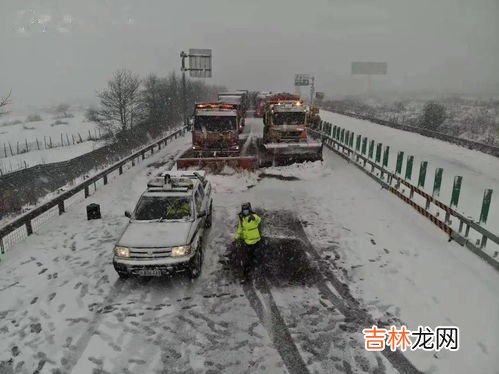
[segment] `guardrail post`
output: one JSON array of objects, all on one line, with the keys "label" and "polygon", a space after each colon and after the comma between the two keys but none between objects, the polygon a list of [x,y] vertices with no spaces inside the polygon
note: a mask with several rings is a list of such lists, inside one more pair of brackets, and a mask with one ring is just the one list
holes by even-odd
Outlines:
[{"label": "guardrail post", "polygon": [[420,165],[419,175],[418,180],[418,188],[420,188],[424,189],[426,174],[428,162],[426,161],[422,161]]},{"label": "guardrail post", "polygon": [[356,151],[359,152],[361,148],[361,138],[362,138],[361,134],[358,134],[356,138],[356,142],[355,147]]},{"label": "guardrail post", "polygon": [[146,159],[145,158],[145,151],[143,151],[141,152],[142,160]]},{"label": "guardrail post", "polygon": [[390,146],[386,146],[385,149],[383,157],[383,167],[388,167],[389,156]]},{"label": "guardrail post", "polygon": [[434,183],[433,188],[432,197],[438,197],[440,196],[441,182],[442,182],[443,168],[436,168],[435,173]]},{"label": "guardrail post", "polygon": [[381,159],[382,147],[382,143],[378,143],[376,146],[375,162],[378,163],[380,163]]},{"label": "guardrail post", "polygon": [[87,186],[85,186],[84,190],[84,194],[85,198],[88,198],[90,194],[89,193],[89,187]]},{"label": "guardrail post", "polygon": [[484,192],[481,211],[480,216],[479,223],[482,224],[486,224],[488,217],[489,210],[493,191],[492,189],[486,189]]},{"label": "guardrail post", "polygon": [[58,204],[59,215],[62,215],[65,211],[65,207],[64,200],[61,200]]},{"label": "guardrail post", "polygon": [[27,220],[25,225],[26,227],[27,234],[28,236],[33,234],[32,223],[31,225],[31,220]]},{"label": "guardrail post", "polygon": [[465,233],[464,237],[467,238],[469,237],[470,226],[467,222],[466,226]]},{"label": "guardrail post", "polygon": [[123,173],[123,166],[122,164],[119,168],[119,175],[122,175]]},{"label": "guardrail post", "polygon": [[406,167],[405,179],[407,180],[411,180],[412,176],[413,165],[414,157],[413,155],[409,155],[407,158]]},{"label": "guardrail post", "polygon": [[135,165],[135,158],[132,158],[131,161],[132,167],[136,166]]},{"label": "guardrail post", "polygon": [[[491,189],[486,189],[484,192],[483,200],[482,205],[479,222],[481,224],[485,224],[487,221],[492,195],[493,190]],[[486,247],[487,240],[487,236],[483,235],[482,234],[482,239],[480,244],[480,248],[482,249]]]},{"label": "guardrail post", "polygon": [[459,225],[458,232],[461,233],[464,225],[464,223],[461,219],[459,222]]},{"label": "guardrail post", "polygon": [[399,175],[402,173],[402,167],[403,163],[404,153],[403,151],[399,151],[397,155],[396,168],[395,173]]},{"label": "guardrail post", "polygon": [[[461,176],[455,176],[454,179],[452,192],[450,204],[450,208],[457,208],[460,195],[460,193],[462,182],[463,177]],[[450,213],[447,211],[446,214],[445,221],[447,224],[450,220]],[[461,232],[462,228],[462,220],[460,223],[460,227],[459,232]]]},{"label": "guardrail post", "polygon": [[[384,151],[382,164],[383,168],[387,168],[388,164],[388,158],[389,154],[390,146],[386,146]],[[387,174],[387,183],[391,185],[391,174]],[[385,172],[381,171],[381,177],[383,180],[384,176],[384,173]]]},{"label": "guardrail post", "polygon": [[108,184],[108,177],[109,176],[105,175],[103,177],[103,184],[106,185]]}]

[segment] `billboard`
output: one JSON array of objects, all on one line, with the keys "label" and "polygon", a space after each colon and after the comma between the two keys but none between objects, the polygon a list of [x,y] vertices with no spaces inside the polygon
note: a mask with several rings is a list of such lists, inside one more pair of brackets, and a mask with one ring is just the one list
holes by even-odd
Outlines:
[{"label": "billboard", "polygon": [[351,75],[387,75],[387,62],[352,62],[351,69]]},{"label": "billboard", "polygon": [[295,86],[308,86],[310,83],[310,78],[309,74],[295,74]]},{"label": "billboard", "polygon": [[212,53],[211,49],[189,49],[189,55],[188,53],[189,61],[189,67],[188,69],[191,77],[208,78],[212,77]]}]

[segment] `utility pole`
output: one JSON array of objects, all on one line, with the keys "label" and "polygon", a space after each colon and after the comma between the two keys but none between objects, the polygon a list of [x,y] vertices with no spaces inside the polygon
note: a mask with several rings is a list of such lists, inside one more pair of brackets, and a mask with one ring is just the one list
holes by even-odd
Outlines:
[{"label": "utility pole", "polygon": [[310,95],[310,106],[313,107],[314,101],[315,85],[314,87],[315,78],[313,75],[311,78]]},{"label": "utility pole", "polygon": [[183,123],[184,127],[187,126],[187,112],[186,93],[186,85],[185,70],[186,72],[185,63],[185,58],[189,56],[184,52],[182,51],[180,54],[181,60],[182,82],[182,103]]}]

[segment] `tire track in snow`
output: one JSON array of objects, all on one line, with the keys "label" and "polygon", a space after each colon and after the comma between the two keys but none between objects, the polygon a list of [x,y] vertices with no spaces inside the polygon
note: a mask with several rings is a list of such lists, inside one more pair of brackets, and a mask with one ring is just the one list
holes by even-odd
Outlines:
[{"label": "tire track in snow", "polygon": [[254,310],[263,325],[267,331],[288,370],[292,374],[310,373],[285,323],[273,298],[268,283],[263,276],[256,279],[258,288],[253,285],[253,281],[243,284],[243,290],[251,306]]},{"label": "tire track in snow", "polygon": [[[358,301],[349,293],[348,286],[340,281],[332,271],[324,263],[322,258],[310,242],[303,228],[302,224],[296,216],[290,212],[282,216],[288,219],[288,228],[292,229],[300,239],[304,241],[304,249],[319,266],[319,271],[326,279],[319,279],[315,285],[323,295],[328,298],[331,303],[348,319],[366,326],[370,326],[376,323],[367,312],[362,309]],[[402,352],[398,351],[393,352],[385,349],[381,352],[392,365],[395,369],[404,374],[420,374],[421,372],[406,358]],[[332,287],[327,284],[328,280]]]}]

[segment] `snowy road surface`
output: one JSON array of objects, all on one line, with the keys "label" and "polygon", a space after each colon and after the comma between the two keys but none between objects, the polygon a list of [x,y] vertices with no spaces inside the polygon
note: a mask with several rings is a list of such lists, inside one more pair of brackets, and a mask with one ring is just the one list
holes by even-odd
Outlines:
[{"label": "snowy road surface", "polygon": [[[494,190],[488,221],[485,226],[495,233],[499,232],[499,158],[425,136],[380,125],[367,121],[321,110],[322,119],[349,130],[375,140],[391,147],[389,169],[395,170],[396,155],[398,151],[405,151],[405,156],[414,154],[413,182],[416,183],[419,173],[420,161],[428,161],[428,168],[425,186],[427,192],[432,193],[435,168],[444,168],[440,200],[448,204],[450,200],[454,176],[463,176],[461,196],[457,210],[466,216],[470,216],[478,220],[480,212],[484,190],[489,188]],[[403,170],[405,174],[405,160]]]},{"label": "snowy road surface", "polygon": [[[145,186],[149,173],[166,164],[188,146],[190,139],[185,136],[111,182],[86,201],[74,205],[35,234],[11,249],[0,264],[0,373],[220,373],[333,373],[409,373],[417,370],[435,373],[497,373],[499,338],[499,274],[469,251],[447,240],[433,225],[343,160],[328,151],[323,166],[319,162],[248,173],[211,176],[214,188],[214,222],[205,239],[205,260],[201,277],[193,282],[185,278],[119,280],[111,265],[112,248],[127,223],[123,211],[132,208]],[[365,352],[361,330],[373,323],[384,326],[404,323],[412,330],[421,326],[457,325],[460,329],[460,351],[390,353]],[[240,286],[237,270],[223,259],[235,230],[237,209],[247,200],[263,212],[269,251],[254,272],[250,282]],[[86,221],[85,205],[91,202],[101,203],[102,220]],[[259,120],[249,120],[250,125],[259,128]]]}]

